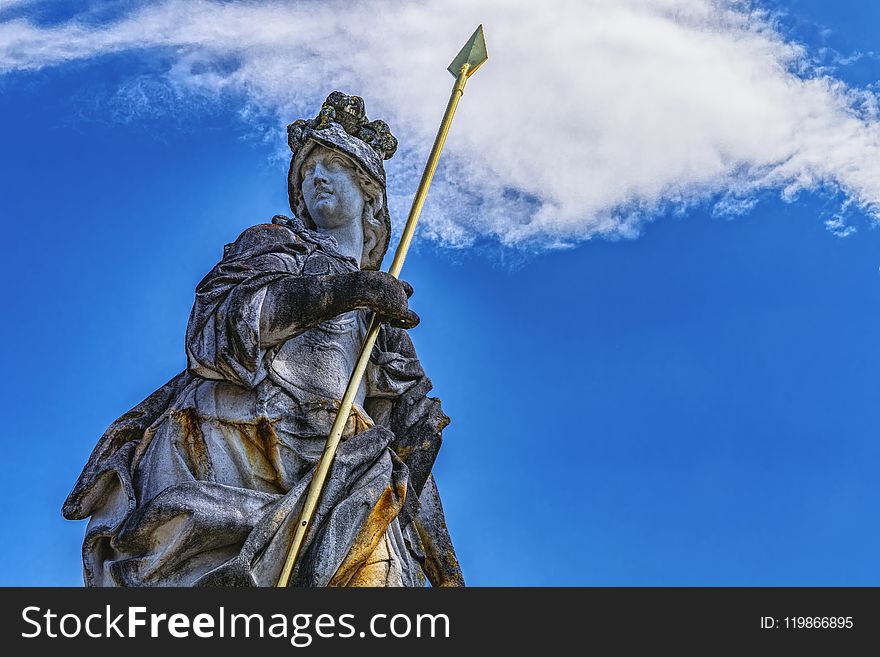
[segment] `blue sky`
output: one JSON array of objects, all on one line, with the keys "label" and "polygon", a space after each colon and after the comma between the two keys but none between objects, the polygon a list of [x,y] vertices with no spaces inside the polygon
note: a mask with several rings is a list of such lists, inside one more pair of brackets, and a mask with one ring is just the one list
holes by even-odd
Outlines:
[{"label": "blue sky", "polygon": [[[489,4],[464,22],[423,22],[433,3],[403,13],[384,3],[380,17],[413,52],[406,70],[388,77],[369,30],[356,16],[376,3],[360,3],[336,25],[353,33],[308,72],[317,41],[278,52],[274,33],[238,49],[224,8],[240,9],[242,25],[265,25],[269,4],[108,3],[0,3],[0,190],[8,272],[2,392],[6,452],[0,475],[5,585],[79,585],[83,525],[62,520],[59,508],[105,426],[184,367],[183,337],[195,285],[242,229],[286,211],[284,124],[313,114],[334,87],[365,96],[369,118],[386,118],[402,142],[389,171],[393,219],[400,226],[452,81],[444,68],[480,19],[485,25],[491,59],[469,85],[404,275],[416,288],[412,304],[423,319],[412,338],[452,421],[435,471],[466,580],[473,585],[879,585],[879,416],[874,385],[880,368],[880,235],[876,228],[880,178],[876,98],[880,67],[875,48],[880,9],[870,1],[758,3],[705,15],[702,0],[674,0],[676,18],[635,0],[611,4],[597,0],[583,5],[598,30],[575,34],[535,31],[527,45],[504,10]],[[543,77],[520,63],[526,47],[565,47],[584,58]],[[187,37],[187,6],[197,6],[199,33]],[[527,93],[522,78],[535,79],[534,99],[508,100]],[[290,20],[291,35],[313,25]],[[692,67],[690,52],[714,68]]]}]

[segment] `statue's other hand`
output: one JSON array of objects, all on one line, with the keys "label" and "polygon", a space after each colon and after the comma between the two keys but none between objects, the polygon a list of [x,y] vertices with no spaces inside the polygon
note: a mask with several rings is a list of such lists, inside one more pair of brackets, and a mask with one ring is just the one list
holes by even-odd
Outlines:
[{"label": "statue's other hand", "polygon": [[413,293],[413,287],[408,283],[398,279],[385,272],[377,271],[359,271],[348,274],[353,278],[354,306],[367,306],[381,315],[382,321],[396,327],[408,329],[417,326],[420,320],[416,313],[408,308],[408,299]]}]

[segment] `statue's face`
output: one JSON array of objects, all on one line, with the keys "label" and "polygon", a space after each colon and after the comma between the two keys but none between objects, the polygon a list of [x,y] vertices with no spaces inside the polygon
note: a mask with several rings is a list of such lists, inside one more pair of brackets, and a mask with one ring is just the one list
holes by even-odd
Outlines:
[{"label": "statue's face", "polygon": [[310,216],[319,229],[334,229],[347,225],[353,221],[361,222],[365,201],[352,161],[346,156],[322,146],[316,146],[301,165],[302,190],[303,200]]}]

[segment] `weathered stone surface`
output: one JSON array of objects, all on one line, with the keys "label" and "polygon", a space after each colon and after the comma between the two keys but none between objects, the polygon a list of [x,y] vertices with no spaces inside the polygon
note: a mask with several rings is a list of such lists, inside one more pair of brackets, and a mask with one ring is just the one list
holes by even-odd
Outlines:
[{"label": "weathered stone surface", "polygon": [[289,127],[291,204],[297,216],[251,227],[224,249],[223,258],[198,286],[186,334],[187,369],[112,424],[97,445],[62,510],[69,520],[91,517],[82,549],[86,585],[273,585],[278,577],[302,502],[365,333],[369,311],[379,312],[385,320],[291,583],[297,586],[419,586],[428,578],[435,585],[464,585],[431,472],[448,418],[443,413],[406,332],[420,320],[407,306],[412,287],[378,270],[390,234],[382,160],[392,155],[397,143],[383,122],[366,120],[361,99],[334,92],[315,120],[296,122]]}]

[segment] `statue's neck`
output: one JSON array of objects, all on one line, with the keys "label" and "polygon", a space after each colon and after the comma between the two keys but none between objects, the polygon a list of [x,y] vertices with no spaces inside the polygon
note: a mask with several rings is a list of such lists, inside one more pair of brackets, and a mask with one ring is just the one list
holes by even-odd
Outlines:
[{"label": "statue's neck", "polygon": [[318,232],[332,236],[336,240],[337,246],[337,250],[340,255],[351,257],[360,265],[364,247],[364,243],[363,226],[361,221],[351,221],[347,225],[337,228],[319,228]]}]

